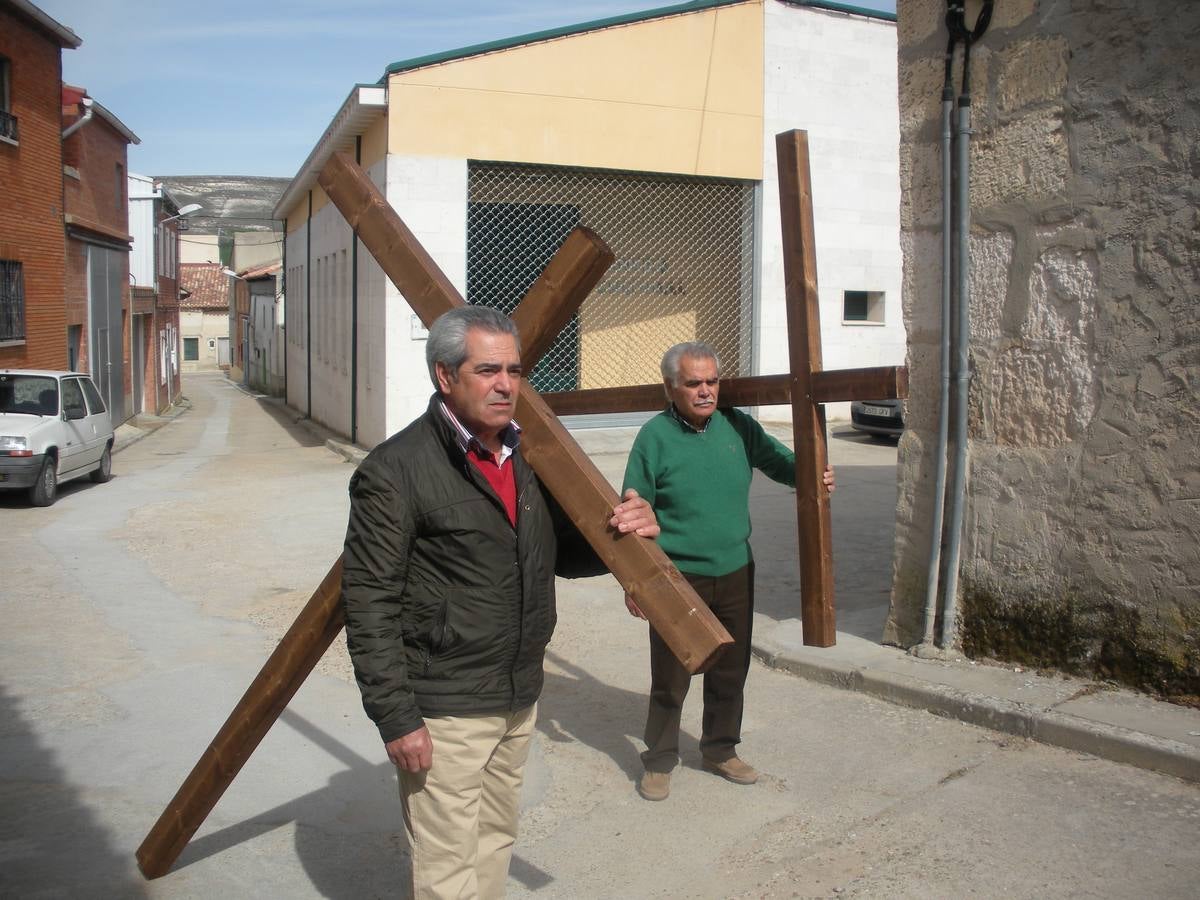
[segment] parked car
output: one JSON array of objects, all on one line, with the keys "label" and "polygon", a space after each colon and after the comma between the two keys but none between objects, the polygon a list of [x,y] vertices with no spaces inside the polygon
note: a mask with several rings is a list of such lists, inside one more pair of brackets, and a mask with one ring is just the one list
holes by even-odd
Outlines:
[{"label": "parked car", "polygon": [[851,406],[851,426],[856,430],[876,436],[899,437],[904,431],[903,406],[902,400],[890,400],[866,401],[852,401]]},{"label": "parked car", "polygon": [[114,434],[111,418],[97,389],[89,376],[75,372],[31,370],[0,370],[0,489],[28,490],[31,502],[37,506],[49,506],[56,500],[58,484],[85,475],[95,482],[107,482],[111,477],[111,456]]}]

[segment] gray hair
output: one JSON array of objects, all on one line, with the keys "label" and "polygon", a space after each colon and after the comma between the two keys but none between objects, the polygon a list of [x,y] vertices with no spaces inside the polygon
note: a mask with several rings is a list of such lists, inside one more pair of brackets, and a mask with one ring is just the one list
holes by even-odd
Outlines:
[{"label": "gray hair", "polygon": [[439,362],[452,373],[456,373],[467,358],[466,338],[468,330],[477,329],[492,334],[510,334],[513,338],[520,353],[520,341],[517,327],[509,317],[491,307],[468,305],[449,310],[436,319],[430,329],[426,347],[426,360],[430,376],[435,389],[439,388],[436,366]]},{"label": "gray hair", "polygon": [[690,341],[676,344],[667,350],[662,359],[660,368],[664,382],[674,386],[678,386],[680,365],[683,357],[688,357],[713,360],[720,375],[721,365],[719,357],[714,348],[707,343],[698,341]]}]

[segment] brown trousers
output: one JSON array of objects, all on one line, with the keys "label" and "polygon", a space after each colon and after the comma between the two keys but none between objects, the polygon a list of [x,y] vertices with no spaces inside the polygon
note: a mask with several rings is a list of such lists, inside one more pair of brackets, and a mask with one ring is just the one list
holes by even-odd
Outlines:
[{"label": "brown trousers", "polygon": [[[703,711],[700,750],[703,757],[718,763],[736,755],[735,747],[740,742],[744,686],[749,670],[753,613],[754,565],[750,564],[724,576],[712,577],[683,574],[690,584],[730,634],[734,642],[703,676]],[[690,685],[691,677],[655,630],[650,628],[651,687],[648,713],[644,736],[647,749],[641,755],[646,771],[669,772],[679,763],[679,734],[682,707]]]}]

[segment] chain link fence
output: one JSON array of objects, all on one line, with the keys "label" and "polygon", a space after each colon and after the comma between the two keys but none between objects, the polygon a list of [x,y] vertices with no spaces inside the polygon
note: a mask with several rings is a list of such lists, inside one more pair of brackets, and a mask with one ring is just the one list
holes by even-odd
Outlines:
[{"label": "chain link fence", "polygon": [[534,387],[543,392],[659,383],[659,360],[667,348],[680,341],[703,340],[717,348],[726,377],[752,374],[752,336],[754,239],[754,184],[748,181],[510,164],[472,162],[468,168],[467,297],[469,303],[489,305],[510,313],[573,228],[584,224],[598,233],[612,249],[617,259],[529,377]]}]

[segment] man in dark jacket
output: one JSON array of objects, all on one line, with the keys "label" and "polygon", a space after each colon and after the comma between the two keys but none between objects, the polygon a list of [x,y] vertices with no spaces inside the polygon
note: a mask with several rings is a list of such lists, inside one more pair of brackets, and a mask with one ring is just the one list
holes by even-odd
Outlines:
[{"label": "man in dark jacket", "polygon": [[[413,894],[418,897],[502,897],[517,826],[519,793],[543,679],[543,656],[555,624],[554,577],[599,574],[606,570],[520,456],[518,427],[512,417],[522,374],[516,328],[506,316],[486,307],[467,306],[447,312],[431,326],[426,357],[436,390],[426,414],[370,452],[350,481],[351,508],[344,552],[343,598],[348,645],[365,706],[399,772],[405,824],[411,847]],[[649,505],[630,490],[608,523],[620,531],[654,538],[659,530]]]}]

